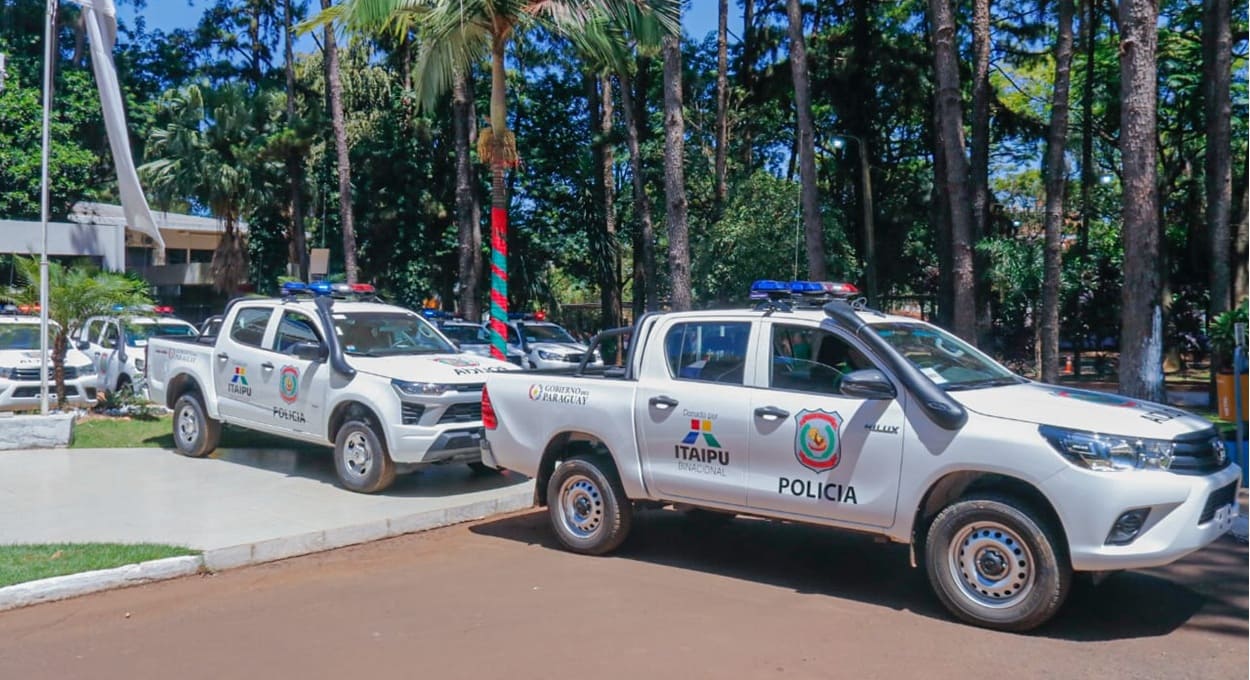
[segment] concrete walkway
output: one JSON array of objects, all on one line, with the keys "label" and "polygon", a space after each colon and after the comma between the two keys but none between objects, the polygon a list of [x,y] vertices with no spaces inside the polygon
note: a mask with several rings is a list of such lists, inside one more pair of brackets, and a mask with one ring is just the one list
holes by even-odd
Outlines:
[{"label": "concrete walkway", "polygon": [[530,505],[533,483],[518,475],[476,476],[464,465],[451,465],[399,477],[391,488],[378,495],[357,494],[336,486],[331,452],[296,452],[284,450],[223,450],[206,459],[188,459],[166,449],[135,449],[0,451],[0,544],[71,542],[157,542],[210,551],[355,527],[387,528],[387,535],[400,534],[406,521],[417,530],[419,521],[435,526]]}]

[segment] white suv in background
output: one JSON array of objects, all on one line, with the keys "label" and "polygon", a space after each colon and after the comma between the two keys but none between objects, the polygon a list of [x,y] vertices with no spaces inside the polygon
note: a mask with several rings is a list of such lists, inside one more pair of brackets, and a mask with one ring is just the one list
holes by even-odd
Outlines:
[{"label": "white suv in background", "polygon": [[[7,310],[0,317],[0,411],[35,410],[40,407],[41,385],[41,372],[40,323],[37,317],[16,315]],[[93,406],[97,397],[97,382],[90,359],[71,342],[64,361],[64,379],[67,403],[76,406]],[[55,406],[55,379],[51,363],[48,371],[50,403]],[[50,321],[48,345],[50,357],[56,331],[60,326]]]},{"label": "white suv in background", "polygon": [[196,337],[199,333],[191,323],[172,317],[172,307],[158,306],[133,312],[120,312],[115,316],[100,316],[89,319],[80,331],[78,339],[87,343],[87,352],[95,366],[100,389],[107,392],[141,391],[144,387],[145,347],[151,337]]}]

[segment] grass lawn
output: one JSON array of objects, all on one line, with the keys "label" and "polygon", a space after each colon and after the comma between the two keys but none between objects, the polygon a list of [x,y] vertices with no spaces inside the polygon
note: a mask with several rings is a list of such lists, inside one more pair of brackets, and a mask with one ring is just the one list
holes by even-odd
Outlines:
[{"label": "grass lawn", "polygon": [[88,571],[111,568],[155,559],[198,554],[198,551],[173,546],[153,544],[129,544],[87,543],[83,544],[34,544],[0,545],[0,587],[40,579]]},{"label": "grass lawn", "polygon": [[[171,415],[164,415],[154,419],[146,420],[121,417],[95,417],[79,420],[74,426],[74,433],[71,448],[128,448],[133,447],[174,448]],[[281,448],[305,450],[315,450],[315,446],[262,433],[226,426],[223,430],[219,448]]]}]

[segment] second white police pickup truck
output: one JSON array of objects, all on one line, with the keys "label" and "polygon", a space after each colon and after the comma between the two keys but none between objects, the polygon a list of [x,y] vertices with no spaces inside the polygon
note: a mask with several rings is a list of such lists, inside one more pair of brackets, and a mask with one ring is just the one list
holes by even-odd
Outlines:
[{"label": "second white police pickup truck", "polygon": [[[1055,615],[1069,593],[1074,572],[1100,572],[1165,565],[1205,546],[1231,529],[1242,472],[1229,461],[1211,423],[1169,406],[1025,380],[954,336],[928,323],[853,307],[841,299],[807,311],[773,299],[752,310],[646,314],[634,327],[626,367],[595,376],[536,373],[490,375],[483,393],[483,462],[536,477],[536,503],[548,506],[554,533],[569,550],[591,554],[608,553],[627,537],[634,507],[673,504],[702,513],[742,514],[865,532],[910,545],[924,565],[933,591],[948,610],[968,623],[1017,632],[1037,627]],[[831,284],[760,282],[755,293],[790,290],[824,292]]]},{"label": "second white police pickup truck", "polygon": [[372,493],[388,488],[396,474],[429,465],[462,462],[480,470],[480,394],[485,376],[492,371],[520,370],[511,364],[461,353],[425,319],[406,309],[373,301],[335,300],[334,295],[371,294],[371,285],[285,284],[286,298],[241,298],[229,304],[218,334],[196,338],[151,337],[147,345],[147,378],[152,400],[172,408],[175,446],[182,454],[200,458],[216,449],[222,423],[333,447],[336,472],[342,484],[353,491]]}]

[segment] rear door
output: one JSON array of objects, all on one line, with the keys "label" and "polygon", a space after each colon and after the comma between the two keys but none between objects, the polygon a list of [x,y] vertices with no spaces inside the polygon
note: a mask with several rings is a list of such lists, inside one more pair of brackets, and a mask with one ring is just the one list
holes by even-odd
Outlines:
[{"label": "rear door", "polygon": [[263,348],[269,323],[276,310],[271,306],[239,306],[232,317],[229,328],[225,328],[218,338],[214,348],[212,361],[213,379],[221,415],[230,419],[270,426],[273,420],[257,392],[256,382],[260,379]]},{"label": "rear door", "polygon": [[657,329],[661,346],[650,351],[640,377],[635,405],[640,453],[647,484],[663,497],[742,507],[746,503],[747,459],[750,421],[743,417],[743,406],[749,402],[751,390],[746,386],[750,340],[754,320],[737,318],[701,318],[675,322]]},{"label": "rear door", "polygon": [[878,368],[866,350],[849,337],[800,322],[767,321],[768,342],[758,345],[759,366],[768,368],[768,375],[759,376],[762,389],[753,390],[750,400],[750,474],[748,501],[751,508],[767,513],[777,512],[882,527],[893,525],[901,467],[905,422],[903,407],[898,399],[869,400],[844,396],[838,391],[842,375],[855,369]]}]

